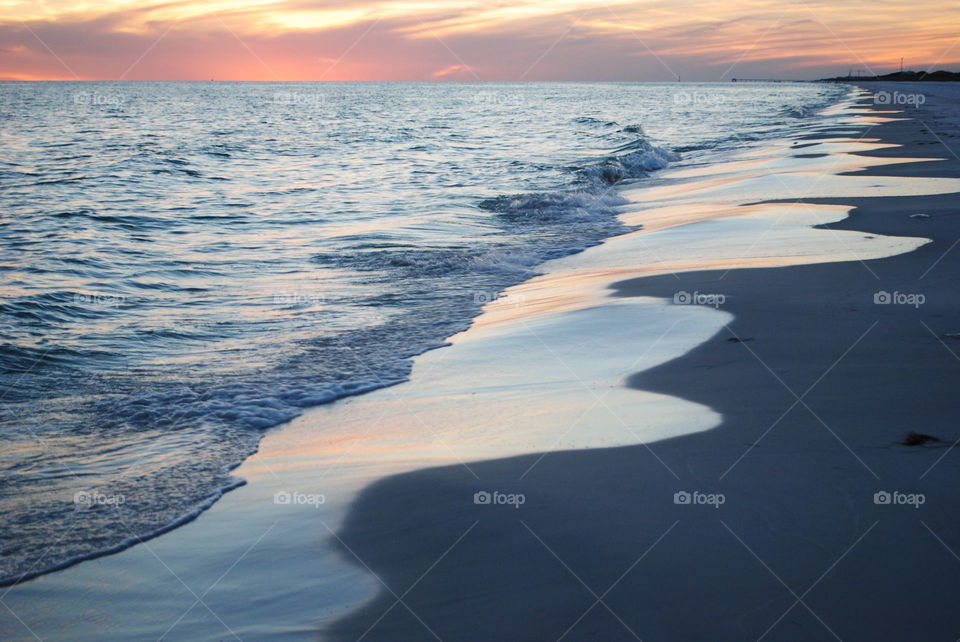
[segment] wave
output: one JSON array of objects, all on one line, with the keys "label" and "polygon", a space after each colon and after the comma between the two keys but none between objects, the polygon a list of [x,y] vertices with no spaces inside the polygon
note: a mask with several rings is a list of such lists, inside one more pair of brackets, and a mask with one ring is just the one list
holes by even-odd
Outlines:
[{"label": "wave", "polygon": [[216,503],[225,493],[245,485],[246,481],[242,479],[235,479],[232,483],[216,490],[191,509],[179,517],[157,528],[139,535],[133,535],[123,539],[117,543],[109,546],[74,555],[66,558],[46,567],[33,568],[25,572],[4,577],[0,576],[0,587],[12,586],[46,574],[65,569],[84,561],[91,560],[121,552],[135,545],[159,536],[191,522]]},{"label": "wave", "polygon": [[567,192],[560,191],[498,196],[494,198],[481,201],[478,206],[502,217],[506,220],[520,223],[535,224],[563,223],[595,219],[599,216],[607,216],[615,213],[616,207],[629,202],[615,191],[597,191],[575,190]]},{"label": "wave", "polygon": [[[573,168],[578,178],[574,189],[559,189],[554,191],[504,195],[481,201],[478,206],[514,223],[541,225],[559,223],[608,223],[613,220],[618,208],[628,202],[620,193],[609,188],[625,180],[642,178],[680,159],[680,155],[674,151],[653,144],[643,137],[615,148],[611,153],[586,165]],[[602,122],[588,117],[577,122],[592,122],[604,126],[617,127],[618,123]],[[618,131],[642,132],[642,127],[634,125]]]},{"label": "wave", "polygon": [[680,159],[679,155],[673,151],[654,145],[642,138],[622,146],[596,164],[581,171],[592,181],[608,185],[632,178],[639,178],[647,175],[652,171],[665,168],[669,163]]}]

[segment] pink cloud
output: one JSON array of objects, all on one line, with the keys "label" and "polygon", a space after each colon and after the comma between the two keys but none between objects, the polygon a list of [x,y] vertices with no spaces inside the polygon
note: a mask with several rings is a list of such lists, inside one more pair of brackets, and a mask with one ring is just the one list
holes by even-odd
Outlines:
[{"label": "pink cloud", "polygon": [[[867,14],[853,4],[816,6],[816,12],[777,0],[758,0],[746,10],[710,2],[692,3],[703,10],[694,12],[683,7],[650,9],[638,4],[587,7],[510,19],[477,7],[436,6],[415,16],[394,12],[378,19],[378,0],[326,2],[295,0],[268,8],[242,6],[178,19],[169,17],[196,7],[186,2],[146,5],[94,15],[63,14],[56,18],[0,22],[0,77],[65,79],[252,80],[648,80],[725,80],[734,77],[815,77],[844,72],[853,65],[887,71],[902,54],[914,68],[948,67],[960,58],[950,47],[956,37],[948,25],[957,23],[959,9],[924,0],[924,9],[871,5]],[[325,28],[268,27],[281,9],[287,22],[318,7],[341,22]],[[517,4],[518,11],[539,11],[538,6]]]}]

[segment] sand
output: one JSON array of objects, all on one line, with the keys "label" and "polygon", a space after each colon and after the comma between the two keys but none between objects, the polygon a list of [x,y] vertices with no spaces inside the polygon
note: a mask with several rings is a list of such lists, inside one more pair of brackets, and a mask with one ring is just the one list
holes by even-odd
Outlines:
[{"label": "sand", "polygon": [[[710,407],[724,417],[717,428],[638,446],[553,452],[472,463],[439,467],[388,477],[363,490],[338,533],[345,555],[382,582],[378,598],[325,629],[333,639],[582,640],[877,640],[956,639],[960,634],[960,614],[955,603],[960,585],[960,503],[956,499],[960,469],[957,387],[960,382],[960,342],[946,335],[960,331],[955,284],[960,265],[960,198],[953,195],[847,198],[812,203],[854,205],[850,218],[830,225],[832,229],[933,240],[914,251],[889,258],[775,268],[694,271],[623,281],[616,285],[618,296],[672,297],[677,290],[723,294],[734,319],[713,338],[681,357],[628,378],[629,387],[675,396]],[[945,157],[949,160],[873,167],[858,176],[959,176],[955,89],[922,85],[930,97],[918,119],[878,123],[866,135],[904,146],[865,152],[876,157]],[[523,494],[523,503],[474,504],[478,491]],[[900,445],[911,430],[940,439],[918,446]],[[902,303],[876,304],[877,292],[886,292]],[[675,493],[698,493],[690,504],[675,503]],[[875,503],[875,493],[891,493],[891,504]],[[869,88],[914,91],[905,86]]]}]

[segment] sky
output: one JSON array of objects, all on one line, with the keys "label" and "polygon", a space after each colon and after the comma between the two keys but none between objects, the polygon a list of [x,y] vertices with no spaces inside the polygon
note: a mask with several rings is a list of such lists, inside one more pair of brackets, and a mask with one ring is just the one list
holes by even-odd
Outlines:
[{"label": "sky", "polygon": [[937,0],[630,0],[209,0],[0,0],[0,80],[282,80],[286,81],[405,80],[509,81],[530,80],[658,81],[725,81],[735,78],[811,79],[846,74],[852,69],[867,74],[897,71],[902,56],[905,69],[960,69],[960,2]]}]

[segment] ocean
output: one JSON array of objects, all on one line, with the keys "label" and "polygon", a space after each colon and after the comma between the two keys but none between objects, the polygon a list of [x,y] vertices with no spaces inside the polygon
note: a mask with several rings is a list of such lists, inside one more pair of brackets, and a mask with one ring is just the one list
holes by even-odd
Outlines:
[{"label": "ocean", "polygon": [[2,287],[0,309],[0,430],[6,446],[0,456],[0,583],[9,583],[128,546],[190,520],[242,481],[229,472],[253,452],[265,430],[298,416],[304,409],[406,380],[413,356],[444,345],[504,289],[537,275],[541,262],[583,250],[630,229],[617,218],[622,189],[669,165],[710,163],[758,141],[782,137],[848,94],[846,86],[808,83],[649,84],[639,83],[6,83],[1,83]]}]

